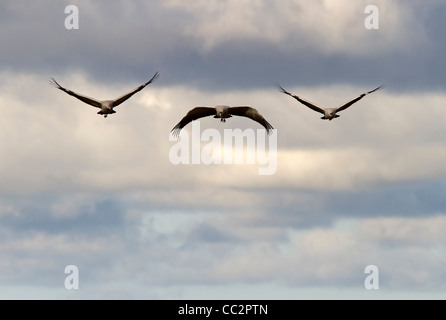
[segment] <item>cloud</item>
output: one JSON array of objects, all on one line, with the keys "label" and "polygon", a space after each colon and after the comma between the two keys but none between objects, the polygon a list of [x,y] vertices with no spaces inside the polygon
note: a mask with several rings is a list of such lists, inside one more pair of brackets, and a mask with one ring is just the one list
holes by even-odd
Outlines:
[{"label": "cloud", "polygon": [[442,21],[434,12],[439,3],[428,7],[418,6],[415,1],[374,2],[380,9],[381,28],[377,32],[364,29],[364,8],[370,3],[364,2],[315,1],[310,4],[299,1],[290,1],[274,4],[263,1],[251,2],[242,1],[196,2],[186,5],[177,1],[153,1],[146,3],[130,4],[124,1],[116,1],[112,7],[105,1],[84,1],[78,4],[80,17],[80,30],[67,30],[64,26],[64,4],[54,5],[48,2],[23,6],[10,1],[4,3],[2,9],[10,18],[1,19],[9,25],[0,34],[1,41],[8,44],[0,54],[3,70],[39,73],[43,75],[69,74],[82,71],[96,81],[111,84],[133,80],[135,76],[143,78],[156,70],[160,71],[167,85],[181,85],[187,82],[189,86],[218,91],[222,88],[264,88],[279,80],[302,85],[315,85],[339,83],[371,83],[368,81],[383,81],[404,92],[413,88],[441,88],[442,74],[431,71],[442,64],[442,43],[439,39]]},{"label": "cloud", "polygon": [[385,243],[403,245],[435,247],[437,245],[442,246],[446,240],[446,237],[443,232],[446,219],[439,211],[439,215],[423,219],[419,218],[408,218],[404,219],[398,218],[383,218],[379,220],[363,220],[360,225],[360,234],[366,239],[370,241],[375,241],[382,244],[387,244]]},{"label": "cloud", "polygon": [[[0,52],[0,128],[0,248],[3,292],[10,290],[18,297],[36,296],[78,298],[191,298],[227,298],[240,288],[242,297],[306,297],[309,291],[317,297],[362,296],[365,265],[374,264],[379,267],[382,292],[432,294],[444,291],[444,175],[444,121],[443,58],[441,1],[422,7],[414,1],[375,2],[380,10],[380,29],[375,32],[363,28],[365,2],[321,1],[305,3],[299,0],[277,3],[237,1],[199,1],[187,4],[175,0],[142,2],[79,1],[80,29],[72,32],[64,29],[64,5],[26,4],[14,1],[0,3],[0,42],[9,44]],[[174,165],[169,161],[170,129],[194,106],[251,104],[278,130],[278,171],[272,176],[258,176],[259,165]],[[97,110],[47,85],[51,75],[67,88],[98,98],[114,98],[147,80],[158,70],[161,78],[116,109],[117,113],[105,119],[96,114]],[[279,82],[288,90],[325,107],[336,106],[383,83],[387,88],[363,99],[331,122],[319,120],[320,115],[277,91],[273,83]],[[210,117],[200,121],[202,130],[208,129],[261,128],[257,123],[235,116],[224,123]],[[76,294],[63,290],[64,269],[69,263],[79,266],[81,291]]]},{"label": "cloud", "polygon": [[[417,248],[380,246],[375,243],[382,238],[363,238],[362,232],[368,233],[369,227],[385,224],[386,218],[383,219],[370,219],[360,225],[359,229],[351,225],[349,231],[342,230],[338,227],[327,229],[318,228],[304,231],[294,235],[290,233],[288,238],[279,248],[273,244],[257,243],[233,250],[229,258],[219,264],[215,273],[227,280],[250,282],[277,281],[293,286],[318,285],[336,285],[340,283],[358,288],[362,286],[365,278],[364,267],[370,264],[376,264],[382,273],[381,285],[392,290],[398,290],[410,288],[417,290],[426,290],[430,288],[443,288],[445,283],[437,280],[443,278],[443,272],[439,266],[445,261],[440,255],[444,247],[444,239],[436,242],[439,249],[438,253],[432,253],[430,246]],[[444,218],[429,218],[416,220],[423,224],[437,221]],[[419,236],[414,229],[413,237],[414,243]],[[406,224],[403,218],[398,223]],[[429,274],[428,270],[435,270],[433,274]],[[400,251],[397,255],[396,250]]]},{"label": "cloud", "polygon": [[[180,87],[163,87],[161,83],[155,83],[116,109],[117,113],[106,120],[96,115],[95,109],[54,89],[38,76],[5,73],[1,76],[3,87],[1,124],[8,134],[2,137],[2,190],[22,192],[59,190],[61,185],[72,190],[111,190],[138,189],[174,185],[179,189],[192,185],[199,191],[201,183],[214,188],[224,187],[229,193],[233,187],[257,189],[284,186],[289,188],[342,191],[393,183],[439,179],[446,174],[443,169],[446,152],[440,140],[444,115],[441,109],[446,97],[435,92],[415,97],[411,94],[395,96],[387,90],[368,96],[341,114],[340,118],[332,122],[323,121],[311,110],[273,89],[266,91],[223,91],[217,94]],[[175,143],[168,140],[170,130],[191,107],[202,105],[223,104],[250,104],[256,107],[278,131],[277,173],[269,177],[259,177],[257,169],[264,166],[260,163],[239,165],[173,165],[169,159],[169,151]],[[332,100],[342,102],[358,94],[362,88],[339,87],[322,87],[317,89],[293,88],[289,90],[309,97],[322,105],[333,106]],[[106,87],[77,74],[61,81],[67,87],[82,93],[105,98],[119,95],[133,85]],[[227,128],[238,128],[258,127],[257,123],[244,119],[233,118],[224,124],[204,117],[200,122],[202,131],[214,126],[220,133]],[[29,89],[23,95],[15,83]],[[189,126],[182,130],[191,132]],[[279,102],[281,113],[277,110]]]},{"label": "cloud", "polygon": [[[170,9],[180,9],[192,16],[194,22],[185,28],[185,35],[197,39],[204,51],[210,51],[231,42],[252,41],[268,42],[276,46],[280,46],[282,50],[291,50],[302,49],[320,51],[327,53],[342,53],[348,55],[368,55],[372,49],[374,54],[380,54],[395,46],[394,40],[398,39],[398,50],[404,50],[414,45],[414,42],[422,41],[423,30],[407,3],[402,3],[379,1],[375,4],[379,9],[379,15],[382,29],[378,32],[368,31],[364,26],[366,2],[357,1],[353,4],[346,1],[315,1],[310,3],[303,1],[291,1],[273,4],[267,1],[197,1],[192,4],[188,4],[175,0],[166,1],[166,7]],[[407,24],[420,26],[410,39],[405,36]]]}]

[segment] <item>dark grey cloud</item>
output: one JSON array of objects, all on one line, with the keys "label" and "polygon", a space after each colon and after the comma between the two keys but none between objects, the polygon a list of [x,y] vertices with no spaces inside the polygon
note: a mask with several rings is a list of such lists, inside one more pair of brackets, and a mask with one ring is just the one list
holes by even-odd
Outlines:
[{"label": "dark grey cloud", "polygon": [[[199,39],[183,30],[197,21],[196,16],[173,7],[167,7],[158,1],[135,3],[117,1],[112,4],[104,1],[81,1],[77,4],[80,11],[80,30],[66,30],[64,26],[65,17],[64,8],[69,3],[45,1],[33,4],[11,1],[2,3],[3,25],[7,25],[0,34],[1,43],[8,43],[0,54],[0,68],[18,71],[40,73],[44,76],[81,70],[97,81],[114,82],[137,78],[142,80],[157,70],[161,72],[164,85],[185,84],[209,90],[216,90],[242,88],[270,87],[277,81],[287,85],[307,85],[360,84],[366,87],[384,83],[392,90],[402,91],[423,90],[442,90],[445,65],[443,57],[444,45],[442,34],[444,23],[441,13],[444,9],[442,5],[421,6],[416,2],[404,3],[406,8],[413,8],[418,24],[412,27],[425,26],[425,37],[421,46],[417,38],[413,38],[414,45],[400,51],[399,39],[395,39],[395,48],[374,52],[374,41],[387,32],[385,20],[380,30],[375,31],[377,36],[358,41],[354,46],[369,48],[369,54],[354,55],[326,52],[306,45],[301,47],[292,41],[299,42],[299,36],[282,40],[284,46],[292,45],[292,50],[280,48],[282,44],[260,39],[226,39],[203,53]],[[408,24],[405,28],[410,43],[412,26]],[[346,45],[351,46],[349,40],[340,38]]]},{"label": "dark grey cloud", "polygon": [[100,200],[92,206],[84,204],[80,204],[79,211],[65,216],[57,216],[51,208],[56,199],[50,199],[46,202],[43,196],[33,198],[35,200],[24,205],[14,209],[15,215],[6,215],[1,219],[3,227],[12,230],[18,234],[25,235],[29,233],[43,232],[50,235],[65,234],[74,235],[99,236],[103,236],[125,232],[125,214],[120,208],[120,204],[110,200]]}]

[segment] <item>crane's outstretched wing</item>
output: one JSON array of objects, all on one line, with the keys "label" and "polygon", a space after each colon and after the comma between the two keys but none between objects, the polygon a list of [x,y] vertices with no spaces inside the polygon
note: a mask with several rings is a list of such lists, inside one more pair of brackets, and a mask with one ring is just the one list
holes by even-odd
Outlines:
[{"label": "crane's outstretched wing", "polygon": [[232,115],[247,117],[261,124],[267,130],[267,134],[270,134],[270,131],[274,129],[271,124],[267,122],[263,116],[254,108],[250,106],[235,106],[229,108],[229,114]]},{"label": "crane's outstretched wing", "polygon": [[339,112],[346,109],[352,105],[353,104],[360,100],[365,96],[378,90],[384,87],[383,86],[383,85],[380,86],[368,92],[366,92],[362,94],[348,102],[341,106],[336,109],[336,112]]},{"label": "crane's outstretched wing", "polygon": [[156,80],[159,76],[159,74],[157,71],[152,78],[148,81],[135,89],[129,92],[114,100],[113,105],[115,107],[119,105],[124,102],[131,97],[131,96],[140,91],[144,88],[149,84]]},{"label": "crane's outstretched wing", "polygon": [[192,109],[183,117],[183,118],[171,131],[172,135],[176,137],[178,136],[182,128],[194,120],[204,117],[209,116],[216,115],[216,111],[215,107],[196,107]]},{"label": "crane's outstretched wing", "polygon": [[50,78],[50,84],[57,88],[74,97],[92,106],[99,108],[101,108],[101,102],[95,99],[79,94],[63,87],[53,78]]},{"label": "crane's outstretched wing", "polygon": [[297,100],[306,106],[317,112],[324,114],[324,108],[320,107],[315,104],[308,101],[304,99],[292,94],[288,92],[284,89],[278,84],[277,85],[281,92],[285,93],[285,94],[289,95]]}]

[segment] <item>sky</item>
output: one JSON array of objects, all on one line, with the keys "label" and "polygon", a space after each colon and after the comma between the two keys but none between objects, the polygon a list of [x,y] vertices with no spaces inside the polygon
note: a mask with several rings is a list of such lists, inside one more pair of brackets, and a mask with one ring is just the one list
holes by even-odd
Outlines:
[{"label": "sky", "polygon": [[[446,299],[446,122],[445,2],[440,0],[386,0],[358,1],[250,0],[50,1],[5,0],[0,2],[0,247],[0,299]],[[179,141],[171,140],[170,131],[192,107],[222,105],[253,105],[276,130],[267,143],[278,164],[272,174],[261,175],[259,157],[253,164],[173,163],[170,154]],[[149,80],[158,71],[161,77],[121,105],[105,119],[96,110],[48,84],[51,76],[68,89],[100,99],[113,99]],[[277,89],[277,82],[292,93],[325,107],[336,107],[380,85],[385,86],[339,114],[339,118],[329,121]],[[209,117],[199,120],[201,131],[224,135],[225,130],[256,130],[256,139],[265,138],[261,125],[248,119],[233,117],[224,123]],[[200,134],[194,134],[190,123],[180,138],[190,149],[207,146]],[[366,29],[367,5],[376,5],[378,29]],[[64,11],[70,4],[78,7],[78,29],[66,29],[66,21],[73,13]],[[66,280],[75,277],[64,269],[76,265],[78,289],[66,288]],[[365,285],[372,274],[379,288],[367,289]],[[375,266],[380,273],[365,273],[366,266]]]}]

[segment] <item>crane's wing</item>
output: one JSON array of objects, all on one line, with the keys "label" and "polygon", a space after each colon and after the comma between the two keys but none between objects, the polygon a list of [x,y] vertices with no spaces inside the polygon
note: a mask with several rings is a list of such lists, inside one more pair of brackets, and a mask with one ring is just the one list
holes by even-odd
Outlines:
[{"label": "crane's wing", "polygon": [[288,92],[284,89],[278,84],[277,85],[281,92],[285,93],[285,94],[289,95],[297,100],[306,106],[317,112],[324,114],[324,108],[320,107],[315,104],[308,101],[304,99],[292,94]]},{"label": "crane's wing", "polygon": [[57,88],[74,97],[92,106],[99,108],[101,108],[101,102],[95,99],[79,94],[63,87],[53,78],[50,78],[50,84]]},{"label": "crane's wing", "polygon": [[270,131],[274,129],[271,124],[267,122],[263,116],[254,108],[250,106],[235,106],[229,108],[229,114],[232,115],[241,116],[249,118],[257,122],[262,125],[266,130],[269,135]]},{"label": "crane's wing", "polygon": [[131,91],[114,100],[113,105],[115,107],[119,105],[124,102],[131,97],[131,96],[140,91],[144,88],[149,84],[156,80],[159,76],[159,74],[157,71],[152,78],[150,80]]},{"label": "crane's wing", "polygon": [[362,94],[350,101],[341,106],[336,109],[336,112],[339,112],[346,109],[352,105],[353,104],[360,100],[365,96],[378,90],[384,87],[383,86],[383,85],[380,86],[368,92],[366,92]]},{"label": "crane's wing", "polygon": [[182,118],[182,119],[171,131],[173,134],[173,136],[178,136],[182,128],[194,120],[204,117],[214,115],[216,115],[216,111],[215,107],[196,107],[192,109]]}]

